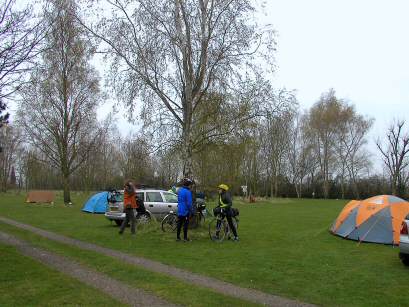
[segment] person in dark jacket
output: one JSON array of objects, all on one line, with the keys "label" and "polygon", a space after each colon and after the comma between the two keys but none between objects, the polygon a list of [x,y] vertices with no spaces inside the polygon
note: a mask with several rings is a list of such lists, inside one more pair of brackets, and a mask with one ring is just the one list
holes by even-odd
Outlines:
[{"label": "person in dark jacket", "polygon": [[192,184],[192,180],[185,178],[182,182],[182,186],[178,192],[178,211],[177,234],[177,241],[181,241],[180,234],[183,225],[183,234],[185,242],[190,241],[187,235],[189,222],[189,218],[193,211],[192,192],[189,190]]},{"label": "person in dark jacket", "polygon": [[134,210],[138,208],[135,189],[133,182],[128,180],[129,181],[125,182],[124,189],[124,202],[123,200],[125,214],[126,214],[125,218],[122,223],[119,231],[119,235],[123,233],[126,226],[130,221],[131,225],[131,233],[135,235],[135,217]]},{"label": "person in dark jacket", "polygon": [[225,215],[228,222],[229,226],[234,236],[233,241],[237,241],[239,240],[237,232],[237,230],[234,225],[232,220],[232,216],[233,216],[231,208],[232,208],[232,199],[231,195],[228,191],[229,187],[225,184],[220,184],[218,187],[219,198],[218,201],[218,206],[221,210],[221,214]]}]

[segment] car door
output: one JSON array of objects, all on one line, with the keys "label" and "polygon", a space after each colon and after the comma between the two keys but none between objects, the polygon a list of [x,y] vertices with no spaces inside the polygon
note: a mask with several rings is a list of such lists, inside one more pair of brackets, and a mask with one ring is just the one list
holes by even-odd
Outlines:
[{"label": "car door", "polygon": [[145,194],[146,197],[145,204],[146,209],[150,211],[153,214],[157,216],[162,215],[167,212],[164,208],[165,206],[164,201],[160,192],[161,191],[146,191]]},{"label": "car door", "polygon": [[176,213],[177,213],[177,204],[178,202],[177,195],[173,193],[167,192],[162,192],[162,195],[165,202],[165,206],[167,207],[163,208],[168,211],[172,211]]}]

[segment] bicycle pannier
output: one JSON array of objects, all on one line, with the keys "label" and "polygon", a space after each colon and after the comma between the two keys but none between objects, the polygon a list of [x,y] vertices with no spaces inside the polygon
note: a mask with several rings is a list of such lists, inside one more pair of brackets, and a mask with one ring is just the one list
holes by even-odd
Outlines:
[{"label": "bicycle pannier", "polygon": [[231,208],[231,213],[233,217],[238,216],[239,216],[239,210],[236,208]]},{"label": "bicycle pannier", "polygon": [[220,207],[216,207],[213,209],[213,213],[215,217],[216,216],[220,214],[221,212],[221,208]]}]

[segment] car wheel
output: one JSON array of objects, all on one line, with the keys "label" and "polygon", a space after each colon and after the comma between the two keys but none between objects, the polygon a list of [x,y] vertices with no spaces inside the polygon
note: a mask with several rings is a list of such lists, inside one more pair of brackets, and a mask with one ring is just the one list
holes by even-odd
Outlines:
[{"label": "car wheel", "polygon": [[115,220],[115,222],[117,226],[121,226],[122,222],[122,220]]},{"label": "car wheel", "polygon": [[400,253],[399,256],[402,262],[405,266],[409,266],[409,256],[408,254],[404,254]]},{"label": "car wheel", "polygon": [[138,215],[140,214],[137,215],[137,220],[139,224],[146,224],[150,222],[151,218],[150,214],[148,213],[141,213],[143,214]]}]

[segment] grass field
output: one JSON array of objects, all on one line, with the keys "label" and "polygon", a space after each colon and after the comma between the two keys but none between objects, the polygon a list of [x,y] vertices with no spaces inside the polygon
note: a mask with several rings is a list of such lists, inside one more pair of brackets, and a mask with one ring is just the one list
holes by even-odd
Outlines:
[{"label": "grass field", "polygon": [[0,245],[0,306],[56,306],[69,305],[73,306],[77,305],[110,306],[122,306],[118,302],[103,294],[95,296],[95,290],[90,287],[85,286],[72,279],[45,267],[33,260],[29,258],[21,256],[15,249],[4,245]]},{"label": "grass field", "polygon": [[[192,242],[188,244],[176,243],[173,235],[162,233],[156,223],[140,230],[136,237],[131,237],[128,231],[121,237],[117,234],[118,228],[113,226],[101,215],[86,214],[80,211],[86,194],[74,194],[74,207],[64,207],[60,198],[54,206],[24,204],[24,195],[2,194],[0,201],[0,215],[75,238],[156,260],[195,272],[228,281],[241,286],[258,289],[266,292],[320,305],[333,306],[398,306],[408,305],[409,301],[404,294],[408,288],[408,269],[402,266],[398,258],[398,248],[374,244],[359,244],[329,234],[328,229],[346,201],[330,200],[293,200],[281,199],[250,204],[234,202],[240,209],[239,244],[228,241],[218,244],[209,241],[205,227],[191,232]],[[171,301],[184,304],[177,299],[182,295],[192,306],[225,305],[249,305],[244,301],[235,300],[159,275],[134,268],[134,278],[130,279],[126,266],[108,258],[61,245],[0,223],[0,231],[10,232],[48,249],[64,254],[117,278],[139,285]]]}]

